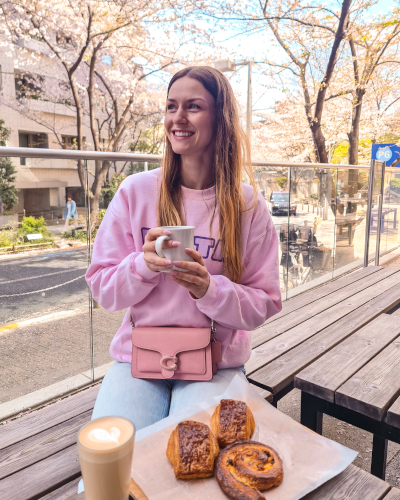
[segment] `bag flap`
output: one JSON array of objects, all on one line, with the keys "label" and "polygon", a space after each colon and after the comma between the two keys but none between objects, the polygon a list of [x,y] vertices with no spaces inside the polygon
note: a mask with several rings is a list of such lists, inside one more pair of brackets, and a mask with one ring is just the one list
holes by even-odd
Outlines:
[{"label": "bag flap", "polygon": [[170,327],[135,327],[132,332],[132,342],[135,347],[159,352],[162,356],[171,355],[173,356],[180,352],[201,349],[206,347],[210,342],[210,328],[192,328]]}]

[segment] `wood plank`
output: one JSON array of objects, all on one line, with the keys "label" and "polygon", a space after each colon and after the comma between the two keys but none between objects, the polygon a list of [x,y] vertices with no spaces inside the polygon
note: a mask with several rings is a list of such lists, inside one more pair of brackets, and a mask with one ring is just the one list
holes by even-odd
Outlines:
[{"label": "wood plank", "polygon": [[310,304],[308,304],[297,310],[292,312],[277,320],[253,331],[252,336],[252,348],[256,347],[290,329],[304,322],[309,318],[314,316],[353,296],[359,292],[373,286],[377,287],[379,282],[390,276],[400,273],[397,269],[385,268],[339,290],[334,293],[324,296]]},{"label": "wood plank", "polygon": [[74,445],[52,456],[14,474],[0,481],[0,498],[10,500],[29,500],[39,498],[80,476],[80,469],[77,446]]},{"label": "wood plank", "polygon": [[378,271],[384,269],[379,266],[368,266],[370,267],[360,269],[354,272],[334,280],[296,296],[283,302],[283,306],[281,311],[269,319],[262,325],[259,328],[280,318],[300,308],[334,292],[361,279]]},{"label": "wood plank", "polygon": [[393,302],[400,301],[400,288],[397,284],[385,293],[380,295],[369,302],[307,340],[260,369],[252,373],[249,377],[249,381],[254,381],[261,384],[274,394],[280,391],[292,382],[298,373],[321,357],[327,352],[348,337],[378,316],[392,307]]},{"label": "wood plank", "polygon": [[[398,338],[376,356],[336,391],[335,396],[335,402],[340,405],[381,421],[389,408],[400,394],[400,338]],[[379,335],[383,335],[380,330]]]},{"label": "wood plank", "polygon": [[40,500],[71,500],[71,498],[77,494],[78,488],[78,484],[81,478],[80,476],[72,481],[62,486],[56,490],[40,498]]},{"label": "wood plank", "polygon": [[4,448],[36,434],[50,427],[65,421],[89,410],[93,409],[100,385],[97,385],[66,398],[42,409],[36,411],[4,425],[0,426],[0,449]]},{"label": "wood plank", "polygon": [[381,500],[390,489],[390,485],[353,465],[350,465],[347,469],[314,491],[304,497],[304,500]]},{"label": "wood plank", "polygon": [[400,396],[388,410],[386,420],[388,424],[400,428]]},{"label": "wood plank", "polygon": [[400,322],[391,315],[382,314],[342,342],[298,374],[295,379],[295,387],[321,398],[331,402],[335,402],[335,391],[340,387],[400,335]]},{"label": "wood plank", "polygon": [[20,470],[44,459],[76,443],[78,430],[87,422],[90,421],[92,410],[79,415],[67,421],[54,426],[49,429],[17,443],[0,451],[0,480]]},{"label": "wood plank", "polygon": [[273,399],[273,397],[272,393],[268,391],[253,384],[251,384],[251,387],[254,388],[261,397],[271,403],[272,403]]},{"label": "wood plank", "polygon": [[385,496],[383,500],[400,500],[400,490],[396,488],[392,488],[392,489],[387,496]]},{"label": "wood plank", "polygon": [[250,375],[272,361],[319,332],[330,325],[333,324],[381,294],[398,284],[400,272],[386,278],[380,282],[356,294],[347,300],[342,301],[329,309],[322,312],[311,318],[305,322],[295,327],[252,350],[252,354],[245,366],[247,375]]},{"label": "wood plank", "polygon": [[392,315],[399,317],[400,317],[400,308],[397,309],[397,310],[392,313]]}]

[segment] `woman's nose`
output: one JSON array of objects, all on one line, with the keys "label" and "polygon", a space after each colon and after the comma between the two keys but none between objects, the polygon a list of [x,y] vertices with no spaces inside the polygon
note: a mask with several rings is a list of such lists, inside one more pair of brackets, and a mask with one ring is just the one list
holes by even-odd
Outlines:
[{"label": "woman's nose", "polygon": [[181,108],[178,108],[177,113],[175,114],[173,119],[174,123],[186,123],[187,121],[185,110]]}]

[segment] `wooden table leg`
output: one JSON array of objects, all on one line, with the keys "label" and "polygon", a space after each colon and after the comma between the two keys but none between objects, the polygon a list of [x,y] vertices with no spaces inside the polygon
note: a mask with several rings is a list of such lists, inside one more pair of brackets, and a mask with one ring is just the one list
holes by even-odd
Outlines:
[{"label": "wooden table leg", "polygon": [[373,446],[372,453],[371,470],[371,474],[382,479],[385,479],[386,468],[387,454],[387,445],[388,441],[384,437],[374,434],[373,437]]},{"label": "wooden table leg", "polygon": [[308,393],[302,392],[301,395],[301,424],[307,427],[322,436],[323,417],[323,413],[316,410],[314,406],[312,401],[308,398]]}]

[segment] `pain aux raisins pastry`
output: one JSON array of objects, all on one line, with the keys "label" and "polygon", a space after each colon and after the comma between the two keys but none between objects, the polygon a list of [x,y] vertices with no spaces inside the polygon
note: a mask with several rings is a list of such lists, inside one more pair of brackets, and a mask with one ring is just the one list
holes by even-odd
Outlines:
[{"label": "pain aux raisins pastry", "polygon": [[179,479],[188,480],[213,476],[214,472],[214,463],[219,451],[218,443],[216,439],[208,426],[202,423],[189,420],[179,423],[170,436],[167,448],[167,456],[174,469],[175,476]]},{"label": "pain aux raisins pastry", "polygon": [[211,428],[218,441],[220,447],[224,447],[236,442],[250,439],[255,429],[255,421],[252,412],[244,402],[227,399],[222,399],[220,403],[216,408],[211,418]]},{"label": "pain aux raisins pastry", "polygon": [[242,441],[230,445],[220,452],[216,465],[216,478],[223,492],[232,500],[264,500],[264,496],[259,492],[280,485],[283,479],[283,467],[282,462],[277,452],[270,447],[261,443],[254,441]]}]

